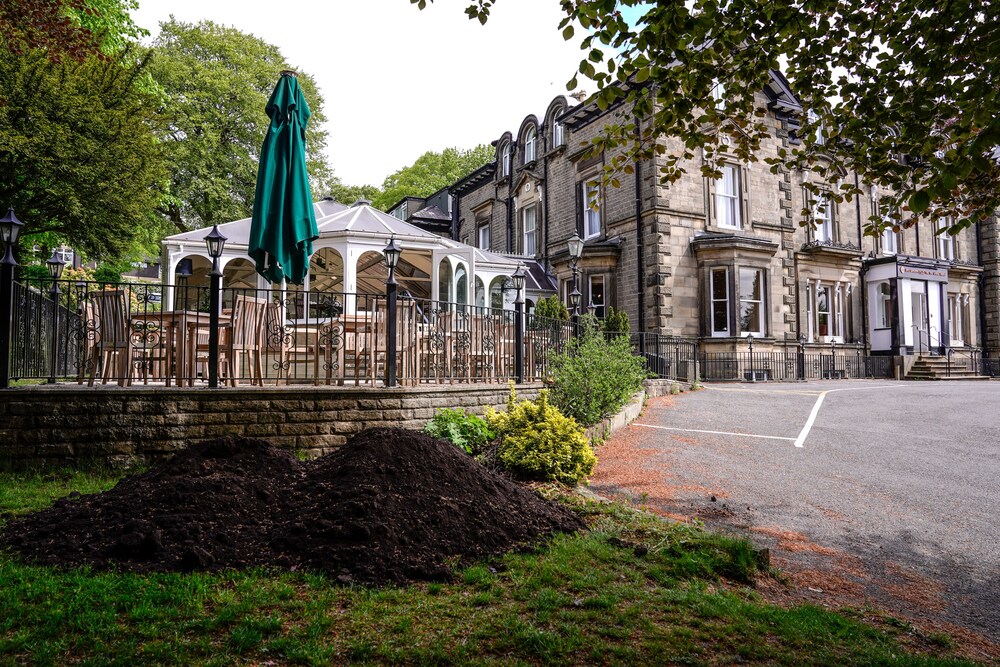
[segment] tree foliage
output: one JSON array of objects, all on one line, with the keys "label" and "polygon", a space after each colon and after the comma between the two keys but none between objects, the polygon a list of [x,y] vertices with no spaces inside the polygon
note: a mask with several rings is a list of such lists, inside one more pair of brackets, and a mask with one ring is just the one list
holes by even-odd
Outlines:
[{"label": "tree foliage", "polygon": [[[625,168],[632,159],[663,152],[667,155],[662,177],[668,183],[684,174],[684,160],[704,156],[703,173],[715,176],[721,162],[724,137],[732,146],[724,149],[747,161],[766,159],[772,170],[803,169],[835,185],[838,200],[856,191],[853,179],[842,177],[853,170],[864,179],[859,188],[874,184],[887,193],[882,204],[899,211],[901,225],[913,225],[919,216],[934,219],[952,217],[954,231],[991,215],[1000,203],[1000,103],[1000,27],[992,0],[972,3],[895,0],[873,4],[846,0],[665,0],[651,4],[633,0],[561,0],[566,16],[559,27],[567,40],[583,29],[581,75],[598,83],[595,101],[603,110],[615,106],[628,111],[592,141],[594,150],[625,148],[611,168]],[[760,141],[768,132],[759,95],[773,70],[782,70],[803,107],[798,145],[770,156],[760,156]],[[484,24],[496,0],[475,0],[465,12]],[[724,87],[724,106],[708,102],[718,82]],[[632,113],[651,120],[637,134]],[[883,224],[875,215],[870,226]],[[423,8],[426,0],[410,0]],[[567,86],[576,88],[577,76]]]},{"label": "tree foliage", "polygon": [[149,222],[165,176],[164,162],[153,131],[157,125],[156,100],[137,83],[147,72],[147,52],[136,46],[125,46],[116,53],[102,57],[91,56],[81,61],[70,59],[54,62],[40,48],[20,55],[0,48],[0,206],[11,206],[26,225],[22,235],[26,246],[40,239],[62,239],[92,258],[124,255],[149,234]]},{"label": "tree foliage", "polygon": [[[207,21],[193,24],[171,20],[161,24],[161,31],[154,44],[153,76],[164,94],[163,109],[169,121],[161,136],[170,166],[171,177],[168,195],[161,205],[161,212],[177,229],[186,230],[250,216],[252,210],[259,153],[269,121],[264,109],[281,71],[290,68],[278,48],[252,35]],[[335,181],[323,154],[327,139],[323,101],[312,76],[301,72],[297,75],[312,113],[306,134],[307,164],[314,196],[317,200],[329,191]]]},{"label": "tree foliage", "polygon": [[82,62],[89,56],[115,52],[147,33],[132,22],[130,11],[138,7],[136,0],[0,0],[0,47],[17,54],[24,54],[33,50],[43,50],[51,61],[59,62],[66,57]]},{"label": "tree foliage", "polygon": [[383,183],[381,192],[373,199],[373,205],[381,210],[385,210],[407,196],[425,197],[448,185],[494,159],[494,150],[489,145],[480,145],[472,149],[447,148],[441,152],[428,151],[418,158],[413,165],[401,169],[386,177]]}]

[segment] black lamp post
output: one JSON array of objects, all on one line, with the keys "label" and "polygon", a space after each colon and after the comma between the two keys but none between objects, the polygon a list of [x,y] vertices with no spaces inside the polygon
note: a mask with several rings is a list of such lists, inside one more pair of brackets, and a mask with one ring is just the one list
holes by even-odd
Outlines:
[{"label": "black lamp post", "polygon": [[806,338],[805,334],[800,332],[798,340],[799,344],[798,351],[798,372],[799,380],[805,380],[805,350]]},{"label": "black lamp post", "polygon": [[749,349],[750,363],[750,381],[755,382],[756,380],[754,367],[753,344],[754,338],[752,333],[748,333],[747,337]]},{"label": "black lamp post", "polygon": [[55,249],[46,263],[49,274],[52,279],[52,285],[50,289],[50,295],[52,303],[52,335],[50,376],[48,380],[48,384],[55,384],[58,361],[59,304],[59,296],[60,292],[58,282],[62,275],[66,263]]},{"label": "black lamp post", "polygon": [[212,259],[212,269],[210,273],[210,296],[209,367],[209,388],[218,388],[219,352],[219,331],[220,323],[222,276],[219,259],[222,255],[227,238],[218,229],[216,224],[210,232],[204,239],[208,253]]},{"label": "black lamp post", "polygon": [[385,383],[387,387],[395,387],[397,379],[397,346],[396,342],[397,328],[397,291],[398,285],[394,274],[401,255],[401,249],[396,243],[393,235],[383,252],[388,272],[386,284],[387,318],[386,335],[387,339],[386,364],[386,374]]},{"label": "black lamp post", "polygon": [[583,240],[575,232],[568,242],[568,247],[573,277],[572,290],[569,296],[572,310],[572,320],[574,333],[578,333],[579,317],[579,307],[581,298],[581,294],[579,290],[579,272],[578,263],[582,256],[583,248]]},{"label": "black lamp post", "polygon": [[9,388],[10,376],[10,348],[13,310],[13,271],[17,263],[14,258],[13,249],[24,223],[17,219],[12,208],[9,208],[7,214],[0,219],[0,241],[4,246],[3,256],[0,260],[0,388]]},{"label": "black lamp post", "polygon": [[525,273],[523,265],[519,265],[511,277],[512,286],[515,290],[515,371],[516,381],[519,385],[524,382],[524,358],[523,351],[524,343],[523,294],[523,290],[525,283]]}]

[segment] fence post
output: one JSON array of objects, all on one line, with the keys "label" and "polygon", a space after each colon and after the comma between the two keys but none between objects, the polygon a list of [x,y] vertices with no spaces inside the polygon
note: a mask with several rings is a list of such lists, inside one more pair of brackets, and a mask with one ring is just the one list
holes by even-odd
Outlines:
[{"label": "fence post", "polygon": [[523,300],[520,295],[520,290],[514,304],[515,308],[515,373],[517,385],[524,383],[524,331]]},{"label": "fence post", "polygon": [[220,327],[222,276],[217,257],[210,275],[210,289],[209,356],[208,367],[210,388],[218,388],[219,377]]},{"label": "fence post", "polygon": [[397,332],[397,295],[398,283],[390,273],[390,278],[387,284],[387,290],[386,294],[387,306],[386,340],[387,344],[386,357],[386,374],[385,383],[387,387],[395,387],[397,383],[397,346],[396,342]]},{"label": "fence post", "polygon": [[0,265],[0,388],[7,388],[10,384],[10,357],[13,320],[13,271],[16,264],[9,243]]},{"label": "fence post", "polygon": [[798,378],[801,382],[805,380],[805,356],[804,352],[805,338],[801,333],[799,337],[798,356],[797,362]]}]

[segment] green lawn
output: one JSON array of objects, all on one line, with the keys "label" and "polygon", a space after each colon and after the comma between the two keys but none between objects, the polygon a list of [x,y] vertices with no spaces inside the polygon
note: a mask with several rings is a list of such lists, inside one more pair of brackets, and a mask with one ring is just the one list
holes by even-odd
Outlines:
[{"label": "green lawn", "polygon": [[[212,574],[133,575],[27,566],[8,554],[0,556],[0,664],[143,664],[166,665],[398,663],[409,664],[698,664],[947,665],[968,664],[952,657],[949,637],[935,637],[921,644],[938,650],[938,655],[913,655],[897,641],[909,628],[874,629],[851,617],[808,605],[788,610],[767,604],[751,588],[758,558],[749,543],[666,522],[621,505],[596,505],[569,498],[593,527],[589,534],[557,537],[540,550],[466,568],[453,583],[379,589],[340,586],[322,575],[254,570]],[[112,486],[117,478],[108,474],[65,473],[47,476],[0,475],[0,513],[34,510],[73,490],[88,493]]]}]

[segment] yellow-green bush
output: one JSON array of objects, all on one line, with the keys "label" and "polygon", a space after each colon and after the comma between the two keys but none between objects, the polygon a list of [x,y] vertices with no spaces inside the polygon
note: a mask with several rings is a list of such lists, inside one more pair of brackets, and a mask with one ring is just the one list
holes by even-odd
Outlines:
[{"label": "yellow-green bush", "polygon": [[588,442],[583,429],[573,418],[564,415],[548,401],[548,390],[542,390],[538,401],[517,401],[512,387],[506,411],[486,410],[486,421],[501,440],[495,457],[502,466],[520,478],[543,481],[557,481],[572,485],[587,477],[593,470],[597,460]]}]

